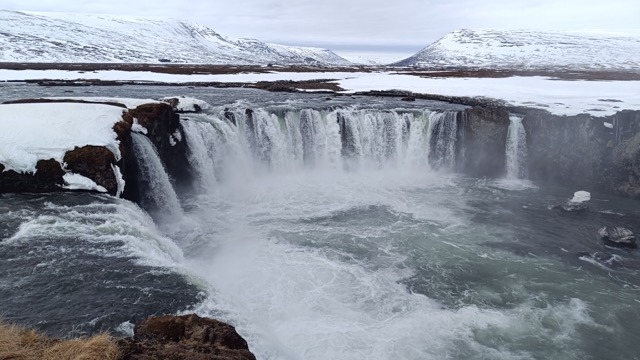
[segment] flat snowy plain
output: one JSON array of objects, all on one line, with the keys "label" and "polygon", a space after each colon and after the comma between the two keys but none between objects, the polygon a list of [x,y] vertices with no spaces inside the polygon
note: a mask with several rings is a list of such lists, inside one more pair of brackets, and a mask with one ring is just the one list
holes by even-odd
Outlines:
[{"label": "flat snowy plain", "polygon": [[303,81],[321,79],[331,79],[345,89],[344,93],[377,90],[403,90],[418,93],[450,96],[483,97],[499,99],[516,106],[525,106],[543,109],[558,115],[574,115],[582,113],[588,113],[595,116],[608,116],[625,109],[632,110],[640,110],[640,81],[560,80],[548,77],[520,77],[490,78],[445,78],[421,77],[390,72],[305,72],[301,73],[289,72],[255,73],[215,75],[206,74],[186,75],[145,72],[132,72],[112,70],[89,72],[54,70],[0,70],[0,81],[43,80],[81,80],[132,81],[164,83],[209,82],[230,82],[247,83],[284,80]]}]

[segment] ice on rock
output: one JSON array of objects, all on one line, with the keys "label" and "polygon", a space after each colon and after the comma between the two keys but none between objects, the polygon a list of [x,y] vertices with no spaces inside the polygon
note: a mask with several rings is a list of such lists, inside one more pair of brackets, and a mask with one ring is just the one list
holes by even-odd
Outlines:
[{"label": "ice on rock", "polygon": [[590,201],[591,197],[590,193],[586,191],[579,191],[575,192],[573,197],[570,201],[570,202],[577,203],[581,203],[585,202]]}]

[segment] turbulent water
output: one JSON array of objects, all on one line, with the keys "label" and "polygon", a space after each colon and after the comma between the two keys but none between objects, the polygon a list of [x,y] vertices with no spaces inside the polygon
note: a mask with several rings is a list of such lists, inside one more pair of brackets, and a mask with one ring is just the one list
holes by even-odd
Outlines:
[{"label": "turbulent water", "polygon": [[[103,329],[127,331],[130,323],[152,313],[192,311],[233,323],[259,359],[638,359],[640,324],[640,259],[637,252],[603,247],[597,237],[599,226],[622,225],[638,230],[640,211],[634,201],[593,193],[589,212],[577,214],[556,212],[548,206],[562,202],[578,189],[539,187],[522,179],[475,179],[452,173],[461,150],[455,134],[459,132],[455,108],[417,108],[388,110],[358,106],[255,106],[252,113],[238,103],[213,109],[210,113],[181,115],[190,164],[198,170],[195,191],[176,195],[182,210],[156,223],[137,205],[108,197],[72,194],[39,196],[3,195],[0,204],[0,271],[0,306],[5,317],[61,334],[88,333]],[[163,165],[155,161],[148,167],[153,191],[174,192],[160,173]]]}]

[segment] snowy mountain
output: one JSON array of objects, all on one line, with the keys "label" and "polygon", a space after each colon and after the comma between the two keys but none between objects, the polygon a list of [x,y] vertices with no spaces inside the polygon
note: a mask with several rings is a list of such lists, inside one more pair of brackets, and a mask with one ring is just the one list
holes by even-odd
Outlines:
[{"label": "snowy mountain", "polygon": [[174,19],[80,14],[0,11],[0,62],[107,62],[150,63],[165,62],[248,65],[270,63],[284,65],[302,64],[311,65],[349,65],[349,62],[327,49],[288,46],[265,43],[252,39],[233,39],[222,36],[206,26]]},{"label": "snowy mountain", "polygon": [[456,30],[412,56],[392,65],[438,68],[529,70],[544,69],[603,70],[640,70],[640,37],[602,34],[598,33],[574,33],[544,32],[520,30],[515,31],[475,30]]}]

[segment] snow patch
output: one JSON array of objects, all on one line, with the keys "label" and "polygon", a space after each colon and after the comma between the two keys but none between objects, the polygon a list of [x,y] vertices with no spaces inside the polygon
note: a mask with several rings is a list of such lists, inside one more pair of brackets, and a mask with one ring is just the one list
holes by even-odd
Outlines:
[{"label": "snow patch", "polygon": [[148,132],[148,131],[145,127],[140,124],[137,118],[135,118],[133,119],[133,123],[131,129],[131,130],[138,133],[145,134],[145,136]]},{"label": "snow patch", "polygon": [[182,135],[178,128],[176,129],[173,134],[169,135],[169,139],[170,143],[171,146],[175,146],[178,142],[182,141]]},{"label": "snow patch", "polygon": [[591,197],[590,193],[586,191],[577,191],[576,193],[575,191],[573,198],[569,201],[575,203],[580,203],[590,201]]},{"label": "snow patch", "polygon": [[66,184],[61,187],[69,190],[83,190],[96,191],[106,193],[107,191],[105,188],[97,184],[91,179],[81,175],[73,173],[67,173],[62,177]]},{"label": "snow patch", "polygon": [[6,104],[0,105],[0,118],[4,125],[0,134],[0,163],[4,165],[6,170],[12,170],[22,173],[35,173],[38,160],[54,159],[62,164],[65,153],[75,148],[89,145],[106,147],[114,153],[116,160],[121,158],[117,136],[112,127],[122,119],[123,109],[119,107],[99,104],[63,103],[36,103],[34,104]]},{"label": "snow patch", "polygon": [[177,111],[182,112],[195,112],[208,109],[210,106],[207,102],[202,100],[190,97],[180,96],[172,96],[161,98],[160,100],[167,103],[171,103],[172,100],[177,100],[178,104],[173,108]]},{"label": "snow patch", "polygon": [[608,128],[611,129],[613,129],[613,125],[612,123],[604,122],[603,121],[603,125]]}]

